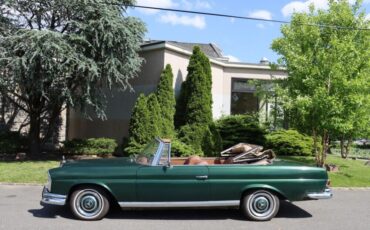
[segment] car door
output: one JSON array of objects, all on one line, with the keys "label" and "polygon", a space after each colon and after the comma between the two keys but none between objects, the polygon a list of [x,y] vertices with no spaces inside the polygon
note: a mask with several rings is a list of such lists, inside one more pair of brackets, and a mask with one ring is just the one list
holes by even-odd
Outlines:
[{"label": "car door", "polygon": [[163,148],[163,154],[157,165],[145,166],[140,167],[137,172],[137,198],[139,202],[172,202],[179,201],[177,202],[196,201],[206,201],[210,199],[210,188],[207,181],[208,175],[208,167],[203,165],[177,165],[169,166],[168,163],[166,151],[170,151],[168,145],[167,148]]}]

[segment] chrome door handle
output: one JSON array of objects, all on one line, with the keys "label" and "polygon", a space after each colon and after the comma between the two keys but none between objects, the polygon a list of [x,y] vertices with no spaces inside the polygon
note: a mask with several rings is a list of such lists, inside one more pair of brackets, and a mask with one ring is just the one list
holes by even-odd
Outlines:
[{"label": "chrome door handle", "polygon": [[196,176],[196,179],[200,180],[204,180],[208,179],[208,176],[206,175],[199,175],[201,176]]}]

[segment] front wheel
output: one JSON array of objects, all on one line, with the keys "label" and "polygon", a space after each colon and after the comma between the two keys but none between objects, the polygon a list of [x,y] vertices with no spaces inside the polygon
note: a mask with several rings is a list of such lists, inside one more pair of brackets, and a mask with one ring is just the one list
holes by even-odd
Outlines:
[{"label": "front wheel", "polygon": [[85,220],[100,220],[108,213],[110,204],[105,191],[99,188],[91,188],[87,187],[85,188],[81,188],[74,191],[71,196],[70,202],[70,206],[73,213],[78,219]]},{"label": "front wheel", "polygon": [[270,220],[278,213],[279,207],[280,202],[277,196],[266,190],[259,190],[247,194],[243,199],[241,205],[241,209],[246,218],[250,220],[259,221],[265,221]]}]

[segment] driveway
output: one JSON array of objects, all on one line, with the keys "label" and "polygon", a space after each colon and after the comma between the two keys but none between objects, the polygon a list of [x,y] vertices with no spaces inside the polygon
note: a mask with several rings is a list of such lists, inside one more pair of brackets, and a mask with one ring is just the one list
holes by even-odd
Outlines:
[{"label": "driveway", "polygon": [[102,230],[107,229],[142,230],[146,229],[155,230],[171,229],[176,230],[185,229],[210,230],[241,229],[245,230],[286,229],[312,230],[327,229],[337,229],[365,230],[370,229],[370,190],[334,190],[334,198],[327,200],[295,202],[297,203],[282,202],[280,210],[276,217],[270,222],[255,222],[245,221],[237,209],[208,209],[132,210],[115,210],[109,213],[107,217],[101,221],[89,222],[74,220],[67,207],[41,206],[39,202],[42,188],[38,186],[0,185],[0,230],[43,229],[63,230],[77,229]]}]

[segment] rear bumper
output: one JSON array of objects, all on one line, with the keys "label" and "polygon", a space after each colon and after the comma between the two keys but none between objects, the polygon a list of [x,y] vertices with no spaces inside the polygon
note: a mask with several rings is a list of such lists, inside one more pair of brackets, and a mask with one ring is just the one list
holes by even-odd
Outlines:
[{"label": "rear bumper", "polygon": [[61,206],[65,205],[67,197],[68,196],[63,195],[50,193],[46,188],[45,186],[43,189],[41,203],[44,204],[60,205]]},{"label": "rear bumper", "polygon": [[315,199],[313,200],[320,199],[328,199],[332,198],[333,194],[331,189],[329,188],[327,188],[323,191],[325,192],[317,193],[308,193],[307,196],[308,199]]}]

